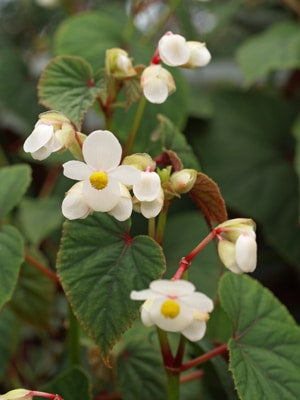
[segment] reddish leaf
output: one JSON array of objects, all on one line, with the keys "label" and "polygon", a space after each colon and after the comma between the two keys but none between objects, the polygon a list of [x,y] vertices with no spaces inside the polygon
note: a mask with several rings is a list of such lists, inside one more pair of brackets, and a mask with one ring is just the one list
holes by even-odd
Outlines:
[{"label": "reddish leaf", "polygon": [[225,203],[218,186],[213,180],[206,175],[202,173],[198,173],[197,178],[192,190],[189,192],[191,197],[197,206],[201,211],[205,217],[211,227],[213,223],[221,223],[227,220],[227,212]]}]

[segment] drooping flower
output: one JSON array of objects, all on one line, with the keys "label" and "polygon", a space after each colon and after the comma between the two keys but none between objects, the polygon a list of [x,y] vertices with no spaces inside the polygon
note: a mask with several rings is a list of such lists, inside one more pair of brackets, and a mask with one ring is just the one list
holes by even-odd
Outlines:
[{"label": "drooping flower", "polygon": [[173,78],[170,72],[164,68],[160,65],[151,65],[145,68],[141,76],[141,85],[144,95],[149,102],[159,104],[163,103],[167,99],[168,95],[176,90],[176,86]]},{"label": "drooping flower", "polygon": [[74,130],[69,119],[62,114],[54,111],[51,111],[40,114],[39,120],[36,124],[34,129],[30,135],[25,141],[23,147],[25,152],[29,152],[34,159],[41,160],[45,159],[52,153],[60,150],[65,147],[66,148],[70,146],[74,137]]},{"label": "drooping flower", "polygon": [[213,309],[213,304],[212,300],[202,293],[195,291],[195,286],[190,282],[182,280],[157,280],[150,283],[150,289],[138,291],[132,291],[130,297],[133,300],[145,300],[141,308],[141,314],[142,322],[147,326],[157,325],[160,328],[168,332],[181,332],[187,338],[192,341],[198,341],[204,336],[206,328],[206,322],[209,318],[209,314]]},{"label": "drooping flower", "polygon": [[62,203],[62,212],[65,217],[70,220],[77,219],[83,219],[87,217],[93,210],[90,208],[83,195],[83,181],[81,181],[76,183],[70,188],[65,197]]},{"label": "drooping flower", "polygon": [[77,161],[69,161],[63,164],[64,170],[64,175],[69,178],[83,182],[82,187],[82,195],[84,200],[91,209],[95,211],[107,212],[112,210],[118,203],[122,195],[120,187],[120,183],[126,185],[132,185],[138,181],[140,177],[140,171],[131,166],[123,165],[119,165],[121,159],[122,149],[120,144],[116,137],[109,131],[103,131],[99,130],[91,133],[83,143],[82,152],[85,162]]},{"label": "drooping flower", "polygon": [[160,212],[163,206],[164,202],[164,192],[161,187],[157,196],[157,197],[150,201],[139,201],[135,196],[133,200],[134,204],[133,206],[135,211],[142,213],[142,215],[146,218],[155,218]]},{"label": "drooping flower", "polygon": [[211,55],[204,43],[196,41],[187,41],[183,36],[176,34],[171,33],[173,32],[168,32],[159,40],[158,47],[159,55],[162,61],[166,64],[174,67],[178,66],[186,68],[191,68],[202,67],[208,64],[211,59]]},{"label": "drooping flower", "polygon": [[124,221],[128,219],[131,215],[133,207],[132,199],[128,189],[124,185],[120,183],[120,191],[121,195],[119,200],[115,207],[111,209],[108,213],[118,220],[120,221]]},{"label": "drooping flower", "polygon": [[229,220],[221,224],[216,228],[220,233],[218,236],[219,240],[218,247],[218,252],[221,260],[226,267],[233,272],[239,274],[252,272],[255,270],[257,262],[257,247],[254,221],[250,219],[238,218],[236,219]]},{"label": "drooping flower", "polygon": [[158,46],[159,55],[161,59],[166,65],[171,66],[180,66],[185,64],[188,62],[190,55],[190,50],[184,37],[178,34],[174,34],[171,32],[166,33],[159,41]]}]

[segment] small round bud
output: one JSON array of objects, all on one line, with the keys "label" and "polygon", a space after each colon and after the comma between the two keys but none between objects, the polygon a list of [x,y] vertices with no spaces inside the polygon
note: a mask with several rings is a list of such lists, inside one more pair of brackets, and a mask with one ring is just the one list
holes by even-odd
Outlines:
[{"label": "small round bud", "polygon": [[128,53],[124,50],[119,48],[114,48],[106,50],[106,56],[105,63],[107,74],[119,79],[123,79],[135,76],[136,72],[132,65],[131,59],[128,57]]},{"label": "small round bud", "polygon": [[172,188],[176,193],[181,194],[189,192],[193,187],[195,183],[197,176],[197,171],[192,169],[183,169],[172,174],[170,178],[170,180]]},{"label": "small round bud", "polygon": [[145,68],[141,76],[141,80],[140,82],[144,95],[149,102],[159,104],[163,103],[167,99],[168,95],[176,90],[176,86],[173,78],[170,72],[164,68],[159,65],[150,65],[149,67]]},{"label": "small round bud", "polygon": [[182,67],[187,68],[193,68],[206,66],[210,61],[211,59],[211,55],[206,46],[205,43],[198,42],[194,41],[188,41],[187,44],[190,50],[190,55],[189,59],[187,63],[182,65]]},{"label": "small round bud", "polygon": [[130,165],[142,171],[144,171],[147,169],[154,170],[156,166],[156,164],[149,154],[145,153],[138,153],[131,155],[124,158],[122,162],[123,165]]}]

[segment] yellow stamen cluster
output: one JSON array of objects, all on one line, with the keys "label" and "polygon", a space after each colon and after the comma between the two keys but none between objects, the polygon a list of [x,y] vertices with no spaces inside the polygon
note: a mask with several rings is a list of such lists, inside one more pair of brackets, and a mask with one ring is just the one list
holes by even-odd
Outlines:
[{"label": "yellow stamen cluster", "polygon": [[95,189],[100,190],[104,189],[107,185],[108,181],[108,178],[106,173],[102,171],[93,172],[89,179],[91,184]]},{"label": "yellow stamen cluster", "polygon": [[165,318],[169,318],[173,319],[174,318],[178,315],[180,311],[180,307],[179,305],[175,300],[169,299],[170,300],[166,300],[161,306],[161,312],[164,316]]}]

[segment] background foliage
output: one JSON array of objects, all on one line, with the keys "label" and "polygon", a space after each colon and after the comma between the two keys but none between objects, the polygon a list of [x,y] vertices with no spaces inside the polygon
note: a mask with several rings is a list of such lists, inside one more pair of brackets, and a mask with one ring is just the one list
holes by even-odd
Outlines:
[{"label": "background foliage", "polygon": [[[158,38],[170,28],[190,39],[205,41],[213,56],[213,62],[202,71],[174,72],[177,90],[162,106],[148,104],[133,151],[147,151],[156,156],[162,145],[177,152],[186,167],[199,168],[218,183],[231,217],[248,216],[258,223],[259,262],[254,276],[273,292],[299,321],[300,219],[299,185],[300,179],[300,47],[299,4],[294,0],[274,1],[212,0],[208,2],[189,1],[132,1],[133,18],[128,17],[130,2],[63,0],[53,7],[44,8],[32,0],[0,1],[0,179],[0,265],[1,269],[0,368],[1,393],[18,386],[41,388],[61,393],[65,399],[93,399],[95,393],[121,392],[124,399],[138,399],[144,389],[144,398],[164,398],[164,384],[161,373],[151,374],[161,368],[159,354],[152,351],[158,346],[152,334],[136,322],[114,349],[109,361],[117,373],[106,369],[94,344],[78,326],[68,307],[63,291],[34,266],[33,258],[54,272],[62,229],[60,204],[68,185],[60,170],[61,160],[68,160],[69,154],[54,155],[41,164],[24,155],[22,145],[44,108],[41,104],[64,112],[87,133],[104,125],[104,121],[96,106],[86,112],[104,86],[98,69],[103,67],[105,50],[112,47],[125,47],[136,64],[149,63]],[[273,346],[273,339],[263,337],[263,324],[282,324],[276,341],[281,343],[286,369],[294,369],[300,356],[289,364],[294,355],[286,349],[284,340],[288,336],[297,343],[299,335],[283,305],[272,321],[261,320],[246,337],[230,343],[231,363],[239,396],[244,399],[258,398],[262,392],[274,397],[274,386],[264,386],[259,376],[253,376],[253,392],[246,391],[239,362],[241,357],[250,357],[245,367],[251,371],[251,361],[261,364],[262,370],[272,370],[270,381],[280,383],[272,357],[252,347],[251,334],[261,337],[261,346]],[[168,267],[167,276],[172,276],[181,257],[187,254],[208,230],[203,218],[189,198],[173,201],[168,221],[164,249]],[[224,386],[224,360],[219,357],[208,363],[205,380],[183,384],[182,399],[192,399],[191,392],[206,399],[237,398],[232,385]],[[240,290],[238,300],[247,302],[248,292],[241,289],[247,276],[240,280],[225,275],[219,289],[222,306],[209,323],[208,336],[222,342],[228,339],[231,328],[223,308],[236,324],[236,303],[229,303],[223,292]],[[212,244],[193,263],[191,278],[197,288],[212,297],[216,296],[220,266]],[[148,247],[157,269],[152,277],[141,274],[139,286],[143,287],[165,268],[165,262],[158,248],[141,234],[145,232],[144,222],[135,216],[132,224],[141,263],[147,262],[143,250]],[[63,250],[58,262],[58,270],[65,289],[81,275],[70,268],[86,255],[75,252],[70,236],[62,243],[71,255]],[[112,128],[124,142],[136,110],[134,103],[125,115],[122,108],[117,109]],[[248,285],[254,299],[265,294],[273,311],[278,301],[256,282]],[[84,231],[91,246],[99,239],[105,248],[105,233],[93,230],[93,219],[77,224],[89,224],[90,231]],[[125,329],[125,323],[109,320],[115,341]],[[135,101],[135,87],[126,87],[126,98],[119,100],[129,105]],[[294,385],[289,392],[275,392],[278,399],[297,399]],[[216,318],[223,321],[225,336],[218,338],[214,325]],[[209,345],[204,342],[189,349],[191,355],[207,351]],[[79,290],[73,301],[85,307],[86,293]],[[124,305],[124,313],[133,317],[138,307],[129,303]],[[243,332],[254,306],[245,313],[245,325],[237,327]],[[43,68],[55,56],[42,76],[38,93],[36,89]],[[75,352],[72,344],[79,336],[81,345]],[[89,264],[91,278],[98,255]],[[103,308],[108,298],[101,297],[96,300]],[[72,231],[74,224],[65,223],[65,231]],[[102,336],[102,350],[110,347]],[[91,79],[96,83],[89,89],[85,83]],[[213,266],[209,271],[199,267],[206,264]],[[93,337],[94,325],[86,327]],[[116,236],[117,247],[125,244]],[[52,91],[54,80],[60,92]],[[127,384],[131,379],[136,382],[135,388]],[[212,384],[216,380],[221,385],[218,389]],[[149,380],[140,384],[147,373]],[[115,226],[117,233],[125,226]],[[94,317],[89,316],[87,326]]]}]

